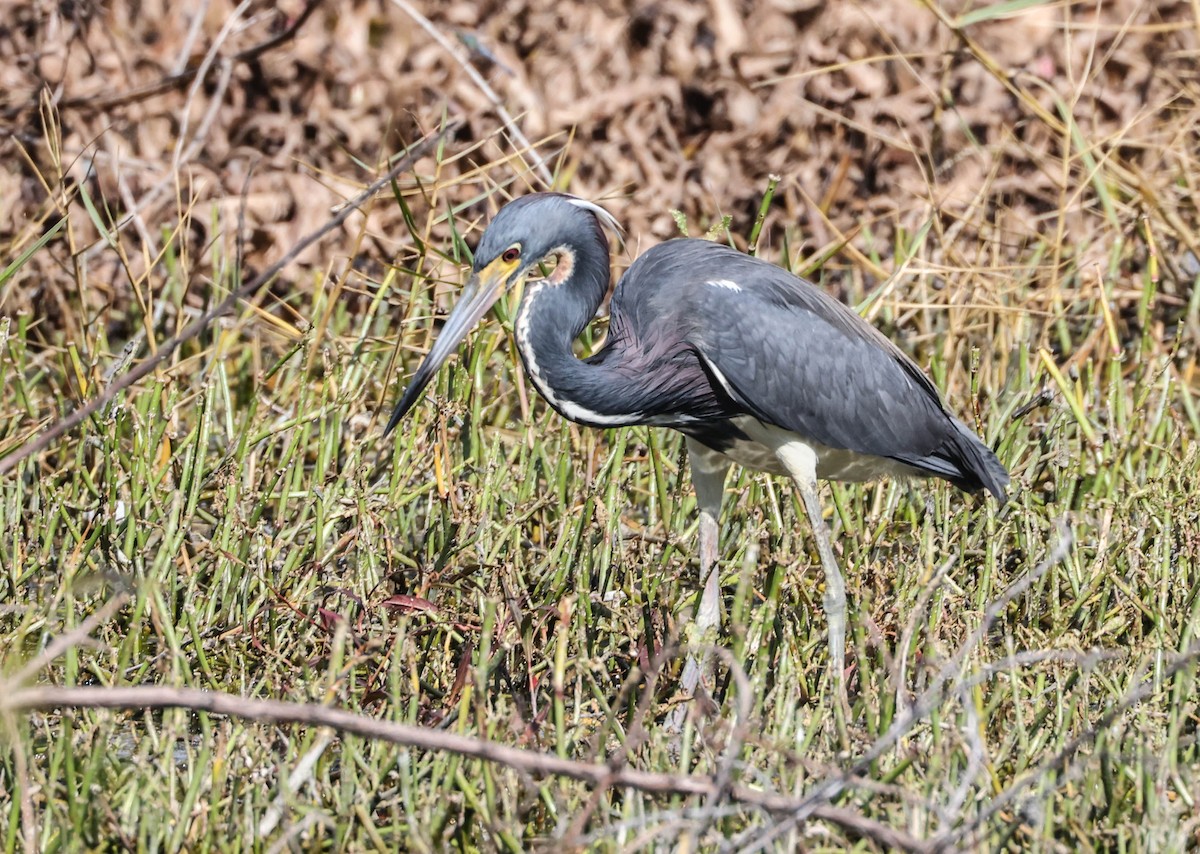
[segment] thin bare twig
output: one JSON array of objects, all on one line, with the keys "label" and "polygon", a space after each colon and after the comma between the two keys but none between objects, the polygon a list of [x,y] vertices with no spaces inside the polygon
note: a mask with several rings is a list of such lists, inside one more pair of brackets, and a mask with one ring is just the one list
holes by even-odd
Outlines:
[{"label": "thin bare twig", "polygon": [[7,473],[22,461],[45,450],[58,437],[72,430],[121,392],[153,371],[184,342],[196,336],[215,319],[230,311],[239,302],[270,281],[310,246],[330,234],[364,203],[410,167],[421,156],[441,141],[446,135],[461,123],[456,119],[449,122],[435,134],[426,137],[411,147],[390,170],[345,204],[326,224],[301,238],[284,256],[249,281],[233,291],[218,305],[199,316],[178,333],[160,345],[156,353],[107,386],[102,393],[51,425],[35,440],[22,445],[0,459],[0,475]]},{"label": "thin bare twig", "polygon": [[937,805],[938,816],[943,825],[948,827],[957,825],[961,820],[963,808],[979,776],[987,765],[987,748],[982,738],[979,713],[969,687],[964,686],[959,689],[959,701],[964,711],[966,722],[962,729],[968,766],[961,772],[959,783],[950,795],[946,805]]},{"label": "thin bare twig", "polygon": [[190,25],[180,48],[178,58],[172,69],[172,74],[177,75],[185,72],[189,60],[192,55],[193,48],[201,32],[211,0],[202,0],[197,7],[193,8]]},{"label": "thin bare twig", "polygon": [[[748,734],[750,717],[753,710],[754,696],[749,678],[741,664],[728,649],[707,645],[688,649],[688,655],[717,656],[727,665],[737,688],[737,705],[734,724],[713,778],[714,788],[702,809],[687,811],[687,815],[677,815],[672,823],[694,829],[696,837],[701,836],[713,821],[727,813],[725,805],[732,786],[734,770]],[[624,748],[609,759],[608,766],[614,773],[625,765],[644,735],[642,724],[654,695],[657,682],[667,662],[678,655],[683,648],[675,641],[664,646],[651,661],[646,676],[646,684],[629,728]],[[560,841],[564,847],[570,849],[580,846],[587,823],[602,799],[604,791],[616,784],[611,776],[599,784],[583,808],[575,815],[569,828]],[[639,669],[624,684],[613,708],[619,708],[631,689],[642,678]],[[603,736],[608,732],[606,727],[597,736]],[[661,828],[654,833],[665,832]]]},{"label": "thin bare twig", "polygon": [[870,765],[934,709],[954,686],[951,681],[959,673],[968,654],[979,645],[997,618],[1009,603],[1026,591],[1052,567],[1068,556],[1075,540],[1066,517],[1060,520],[1058,541],[1040,563],[1011,585],[987,607],[981,623],[958,648],[914,704],[903,708],[887,731],[875,741],[867,751],[848,767],[834,772],[805,796],[796,811],[779,822],[741,851],[758,851],[769,842],[783,835],[811,814],[808,810],[828,803],[869,769]]},{"label": "thin bare twig", "polygon": [[971,822],[931,841],[939,850],[972,849],[978,845],[978,835],[990,819],[1013,802],[1019,794],[1035,782],[1043,780],[1049,775],[1063,772],[1079,761],[1079,755],[1084,748],[1096,741],[1100,734],[1108,730],[1117,719],[1132,707],[1154,695],[1172,679],[1200,659],[1200,640],[1194,642],[1165,669],[1161,677],[1148,679],[1135,689],[1130,691],[1101,717],[1096,724],[1073,738],[1060,750],[1024,777],[991,799]]},{"label": "thin bare twig", "polygon": [[[607,763],[613,771],[625,766],[645,738],[646,730],[643,723],[653,701],[659,680],[667,663],[679,652],[677,643],[671,642],[663,646],[651,660],[645,674],[636,665],[620,688],[616,700],[609,705],[613,711],[593,739],[591,753],[593,757],[599,756],[615,722],[618,710],[623,707],[634,687],[645,680],[645,684],[630,722],[621,749],[610,756]],[[610,784],[602,783],[595,787],[584,807],[577,812],[567,830],[560,840],[563,848],[572,850],[579,847],[581,837],[591,817],[600,804]]]},{"label": "thin bare twig", "polygon": [[[249,8],[251,0],[243,0],[224,24],[196,71],[183,108],[180,112],[180,125],[170,167],[154,185],[136,201],[126,200],[127,212],[113,224],[113,233],[121,232],[132,221],[140,232],[147,232],[142,215],[173,187],[177,187],[183,165],[191,161],[202,148],[223,103],[236,63],[231,59],[221,59],[218,64],[219,73],[203,117],[194,134],[190,134],[189,122],[193,103],[198,98],[207,79],[209,69],[217,62],[221,47],[232,35],[244,12]],[[102,236],[95,240],[85,254],[90,257],[108,248],[111,235]],[[146,233],[141,233],[142,241],[152,255],[156,254],[155,243]],[[119,188],[124,182],[114,158],[113,173]]]},{"label": "thin bare twig", "polygon": [[951,569],[956,565],[958,558],[957,553],[946,559],[937,569],[922,589],[902,633],[893,675],[896,707],[903,710],[909,706],[909,700],[905,687],[906,667],[910,650],[919,625],[936,592],[940,589],[942,582]]},{"label": "thin bare twig", "polygon": [[282,818],[287,805],[287,795],[300,791],[300,788],[311,780],[318,761],[333,741],[334,733],[325,728],[320,733],[315,744],[309,749],[296,765],[285,781],[281,779],[280,791],[259,822],[258,835],[260,840],[265,839],[273,832]]},{"label": "thin bare twig", "polygon": [[909,730],[912,724],[929,713],[941,699],[953,677],[957,674],[968,654],[980,644],[995,621],[1009,603],[1026,591],[1053,566],[1066,559],[1075,539],[1065,519],[1060,521],[1059,540],[1040,563],[1010,586],[987,606],[982,622],[961,645],[942,668],[915,705],[910,707],[872,746],[847,775],[860,773]]},{"label": "thin bare twig", "polygon": [[[145,709],[181,708],[263,722],[330,727],[340,732],[425,750],[451,753],[491,762],[531,775],[564,777],[590,784],[629,788],[647,792],[713,798],[722,788],[714,777],[656,772],[626,767],[614,771],[609,764],[570,760],[550,754],[512,747],[443,730],[398,723],[315,704],[253,699],[224,693],[188,688],[148,687],[72,687],[38,686],[15,690],[0,699],[0,710],[9,712],[68,708]],[[918,852],[930,851],[928,843],[852,811],[825,803],[806,809],[808,818],[828,822],[891,849]],[[771,813],[795,814],[804,802],[798,798],[737,785],[729,787],[728,800]]]},{"label": "thin bare twig", "polygon": [[41,653],[27,663],[11,677],[0,681],[0,686],[17,687],[33,678],[40,671],[69,650],[83,643],[95,628],[106,622],[128,601],[130,594],[126,592],[120,592],[102,606],[79,623],[76,627],[51,641]]},{"label": "thin bare twig", "polygon": [[393,5],[397,6],[421,26],[460,66],[480,91],[490,102],[509,133],[520,149],[527,150],[534,160],[533,167],[539,177],[544,183],[546,189],[552,188],[554,183],[553,176],[532,144],[518,127],[515,121],[505,108],[501,99],[473,66],[459,54],[453,43],[428,19],[406,0],[392,0]]}]

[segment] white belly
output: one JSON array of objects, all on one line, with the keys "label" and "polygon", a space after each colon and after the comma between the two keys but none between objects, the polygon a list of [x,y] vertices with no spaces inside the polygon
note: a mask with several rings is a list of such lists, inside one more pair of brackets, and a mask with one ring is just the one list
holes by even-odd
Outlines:
[{"label": "white belly", "polygon": [[732,446],[720,453],[743,467],[779,475],[791,474],[781,461],[779,454],[781,448],[799,441],[808,446],[816,456],[816,472],[818,479],[863,482],[887,476],[912,476],[919,473],[910,467],[886,458],[860,454],[847,450],[830,448],[799,437],[794,433],[747,416],[734,419],[734,423],[748,436],[748,440],[736,440]]}]

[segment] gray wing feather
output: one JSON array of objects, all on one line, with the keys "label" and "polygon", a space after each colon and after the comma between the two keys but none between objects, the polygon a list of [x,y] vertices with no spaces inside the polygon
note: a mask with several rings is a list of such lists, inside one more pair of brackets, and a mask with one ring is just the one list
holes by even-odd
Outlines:
[{"label": "gray wing feather", "polygon": [[[901,458],[929,456],[943,441],[950,422],[937,393],[925,375],[886,338],[847,307],[810,284],[769,263],[705,241],[679,240],[665,243],[644,255],[623,280],[634,282],[613,301],[642,306],[640,314],[677,326],[735,401],[762,420],[793,431],[827,446],[878,456]],[[657,282],[657,286],[635,294],[637,281]],[[735,283],[738,289],[707,284],[715,279]]]}]

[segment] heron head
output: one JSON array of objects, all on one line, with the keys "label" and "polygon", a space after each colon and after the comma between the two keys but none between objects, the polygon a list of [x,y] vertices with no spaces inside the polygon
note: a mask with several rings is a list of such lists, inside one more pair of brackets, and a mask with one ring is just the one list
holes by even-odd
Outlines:
[{"label": "heron head", "polygon": [[601,224],[619,233],[619,227],[612,215],[598,205],[570,195],[555,193],[542,193],[521,197],[505,205],[488,225],[475,252],[471,275],[458,301],[425,359],[418,368],[404,394],[394,410],[384,431],[386,436],[408,411],[448,357],[506,290],[524,283],[541,262],[552,256],[558,256],[558,265],[551,276],[551,281],[563,282],[570,277],[574,268],[575,248],[585,241],[605,241]]}]

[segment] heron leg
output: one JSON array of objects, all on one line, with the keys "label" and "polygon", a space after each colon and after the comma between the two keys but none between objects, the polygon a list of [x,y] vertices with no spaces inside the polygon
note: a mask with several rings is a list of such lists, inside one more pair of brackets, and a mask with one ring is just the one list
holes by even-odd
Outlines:
[{"label": "heron leg", "polygon": [[807,445],[800,442],[790,442],[777,449],[776,454],[797,485],[815,538],[825,577],[825,594],[823,603],[828,625],[830,667],[836,699],[843,712],[848,710],[845,680],[846,601],[844,580],[833,551],[830,531],[824,520],[818,489],[815,452]]},{"label": "heron leg", "polygon": [[[703,640],[708,632],[720,624],[720,596],[718,558],[719,520],[725,480],[730,464],[726,457],[688,438],[687,447],[699,512],[699,545],[700,573],[703,589],[694,622],[695,640]],[[682,678],[682,689],[688,696],[693,695],[707,667],[707,657],[688,653]]]}]

